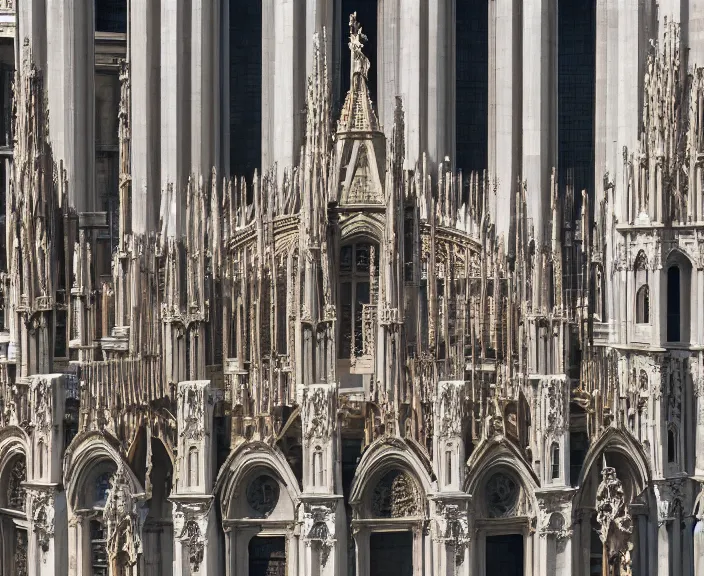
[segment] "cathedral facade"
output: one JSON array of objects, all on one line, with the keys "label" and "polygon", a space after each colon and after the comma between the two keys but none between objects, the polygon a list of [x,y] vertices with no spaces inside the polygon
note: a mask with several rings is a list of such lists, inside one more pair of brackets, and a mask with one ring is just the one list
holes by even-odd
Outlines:
[{"label": "cathedral facade", "polygon": [[391,576],[704,576],[704,1],[432,0],[99,0],[0,0],[0,576]]}]

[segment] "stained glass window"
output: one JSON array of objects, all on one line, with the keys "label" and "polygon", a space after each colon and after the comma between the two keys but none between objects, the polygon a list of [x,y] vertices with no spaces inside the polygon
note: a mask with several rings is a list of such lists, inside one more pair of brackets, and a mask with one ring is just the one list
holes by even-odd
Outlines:
[{"label": "stained glass window", "polygon": [[107,472],[96,477],[94,488],[94,505],[100,507],[104,505],[107,499],[107,494],[110,487],[110,479],[113,473]]}]

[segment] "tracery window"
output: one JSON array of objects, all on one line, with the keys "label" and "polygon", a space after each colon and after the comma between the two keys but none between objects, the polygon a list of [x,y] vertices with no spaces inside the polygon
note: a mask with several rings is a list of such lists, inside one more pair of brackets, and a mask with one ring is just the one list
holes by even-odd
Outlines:
[{"label": "tracery window", "polygon": [[112,475],[112,472],[106,472],[96,477],[94,484],[94,505],[98,507],[103,507],[107,499],[107,494],[110,487],[110,479]]},{"label": "tracery window", "polygon": [[376,285],[378,265],[378,250],[376,244],[361,242],[344,246],[340,249],[340,343],[338,357],[344,359],[361,356],[370,351],[364,349],[365,331],[365,325],[369,328],[372,321],[373,310],[370,306],[376,303]]},{"label": "tracery window", "polygon": [[381,518],[399,518],[416,516],[420,514],[420,497],[414,481],[408,474],[399,470],[391,470],[380,479],[374,490],[371,501],[373,516]]},{"label": "tracery window", "polygon": [[517,511],[519,500],[519,489],[515,480],[510,476],[502,472],[498,472],[490,477],[486,485],[486,497],[488,508],[489,517],[494,518],[501,518],[513,516]]}]

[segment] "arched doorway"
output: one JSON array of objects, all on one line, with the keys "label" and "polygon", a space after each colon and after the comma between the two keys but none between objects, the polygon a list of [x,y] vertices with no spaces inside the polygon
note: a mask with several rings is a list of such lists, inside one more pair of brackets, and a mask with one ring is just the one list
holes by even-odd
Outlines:
[{"label": "arched doorway", "polygon": [[296,529],[297,509],[300,499],[300,489],[296,478],[282,454],[261,443],[255,442],[232,454],[221,471],[216,488],[220,501],[223,528],[225,533],[225,542],[227,573],[233,576],[245,575],[294,576],[299,574],[299,551],[301,535]]},{"label": "arched doorway", "polygon": [[[657,554],[657,542],[653,542],[648,530],[652,501],[643,472],[626,448],[617,443],[604,443],[605,447],[593,449],[586,459],[573,508],[573,576],[589,576],[593,574],[602,574],[606,560],[608,574],[618,574],[622,564],[629,564],[633,574],[648,574],[650,563],[655,564],[652,554]],[[604,521],[600,521],[599,510],[605,505],[619,510],[615,513],[619,529],[612,527],[605,536]],[[616,555],[616,549],[622,551]]]},{"label": "arched doorway", "polygon": [[422,527],[426,516],[426,499],[419,483],[412,474],[401,466],[390,464],[378,471],[366,484],[361,500],[352,502],[354,517],[352,523],[357,555],[356,568],[357,576],[387,576],[391,574],[402,576],[409,576],[423,572],[423,547],[424,535]]},{"label": "arched doorway", "polygon": [[531,521],[533,514],[532,500],[518,474],[510,466],[500,465],[489,468],[478,483],[479,490],[474,495],[477,537],[474,557],[476,573],[482,575],[523,576],[526,555],[532,546]]},{"label": "arched doorway", "polygon": [[27,465],[25,455],[18,449],[9,451],[0,466],[0,574],[28,574],[28,522],[26,508],[26,492],[23,484],[27,478]]},{"label": "arched doorway", "polygon": [[151,489],[151,497],[146,503],[148,510],[142,532],[145,567],[149,576],[170,576],[173,572],[173,532],[172,505],[168,498],[171,492],[173,477],[173,467],[168,453],[160,440],[151,438],[151,467],[149,473],[149,477]]},{"label": "arched doorway", "polygon": [[117,442],[113,439],[108,439],[104,433],[88,432],[76,437],[66,451],[64,461],[64,482],[68,506],[68,557],[76,560],[70,562],[69,574],[108,575],[132,576],[138,572],[142,558],[142,512],[144,488],[123,456],[116,448]]}]

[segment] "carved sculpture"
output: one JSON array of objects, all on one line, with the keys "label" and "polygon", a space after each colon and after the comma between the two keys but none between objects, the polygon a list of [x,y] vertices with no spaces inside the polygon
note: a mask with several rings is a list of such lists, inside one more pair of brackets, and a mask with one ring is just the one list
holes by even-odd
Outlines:
[{"label": "carved sculpture", "polygon": [[107,543],[108,557],[111,569],[111,574],[120,574],[123,567],[135,565],[142,551],[141,530],[136,513],[136,503],[133,497],[124,471],[118,470],[111,478],[107,499],[103,513],[103,521],[107,528]]},{"label": "carved sculpture", "polygon": [[[602,480],[597,490],[596,498],[597,520],[599,527],[599,536],[603,544],[604,564],[612,565],[616,562],[622,563],[621,557],[629,552],[629,538],[633,531],[632,519],[628,511],[621,481],[617,478],[615,469],[604,464],[602,471]],[[608,573],[603,576],[610,576]]]}]

